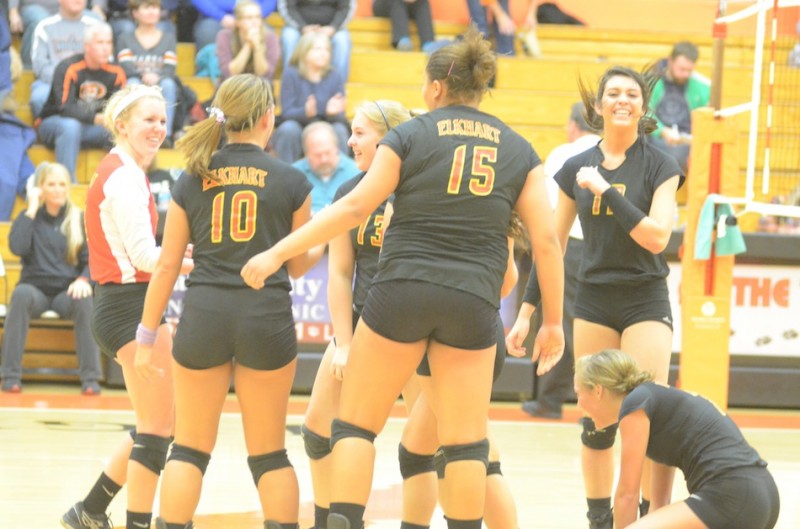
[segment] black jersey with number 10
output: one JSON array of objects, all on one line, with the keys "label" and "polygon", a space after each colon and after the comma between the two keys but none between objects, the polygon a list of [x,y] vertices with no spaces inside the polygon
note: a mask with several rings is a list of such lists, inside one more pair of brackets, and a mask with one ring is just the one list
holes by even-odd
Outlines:
[{"label": "black jersey with number 10", "polygon": [[500,289],[508,258],[507,234],[510,216],[530,171],[542,161],[527,141],[495,117],[468,106],[448,106],[417,117],[391,130],[380,143],[393,150],[402,160],[400,179],[395,194],[393,216],[385,237],[377,275],[373,282],[401,279],[425,281],[475,294],[498,307]]},{"label": "black jersey with number 10", "polygon": [[[206,180],[184,173],[175,185],[172,196],[176,203],[186,211],[190,226],[195,266],[186,283],[236,287],[247,287],[240,275],[241,268],[253,256],[268,249],[291,232],[294,212],[302,206],[311,190],[311,185],[300,171],[267,155],[261,148],[252,144],[229,144],[213,155],[209,168],[216,174],[218,181]],[[291,290],[287,271],[284,265],[280,270],[268,278],[265,285]]]}]

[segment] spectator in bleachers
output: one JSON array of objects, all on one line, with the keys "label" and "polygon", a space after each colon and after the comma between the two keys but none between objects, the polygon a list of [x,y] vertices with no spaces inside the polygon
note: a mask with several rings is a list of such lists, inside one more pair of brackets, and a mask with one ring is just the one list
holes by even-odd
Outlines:
[{"label": "spectator in bleachers", "polygon": [[223,80],[231,76],[243,73],[251,73],[255,75],[273,81],[280,56],[280,45],[277,35],[265,24],[260,5],[255,0],[240,0],[234,9],[235,24],[233,28],[224,28],[218,33],[216,43],[216,52]]},{"label": "spectator in bleachers", "polygon": [[[136,24],[133,3],[126,0],[108,0],[107,16],[115,38],[115,50],[121,50],[118,39],[122,35],[133,32],[136,28]],[[163,32],[172,34],[175,39],[178,32],[172,18],[177,10],[180,0],[162,0],[160,3],[160,15],[157,24],[157,28]]]},{"label": "spectator in bleachers", "polygon": [[2,8],[0,8],[0,138],[2,138],[2,149],[0,149],[0,221],[6,221],[10,219],[17,195],[25,196],[25,184],[29,175],[33,173],[33,166],[26,151],[35,141],[36,135],[34,130],[15,116],[16,102],[12,95],[13,85],[20,75],[22,67],[19,56],[11,45],[11,39]]},{"label": "spectator in bleachers", "polygon": [[340,150],[347,153],[347,140],[349,136],[349,126],[345,116],[346,102],[344,81],[336,68],[331,66],[331,43],[326,34],[321,32],[311,32],[304,35],[298,43],[289,66],[283,70],[280,94],[281,106],[281,123],[277,128],[273,136],[272,143],[276,157],[291,164],[302,156],[301,136],[304,127],[315,121],[325,121],[330,123],[336,132]]},{"label": "spectator in bleachers", "polygon": [[12,87],[11,58],[11,36],[8,24],[5,17],[5,14],[0,7],[0,109],[3,108],[7,96],[11,93]]},{"label": "spectator in bleachers", "polygon": [[59,62],[53,76],[53,87],[42,111],[42,121],[38,129],[39,141],[55,150],[56,160],[66,166],[75,183],[77,159],[81,147],[106,147],[110,145],[110,135],[103,125],[103,107],[112,94],[126,85],[126,77],[122,67],[108,62],[112,52],[112,32],[110,26],[103,22],[87,27],[83,39],[85,52]]},{"label": "spectator in bleachers", "polygon": [[278,11],[286,23],[281,34],[281,44],[283,52],[283,62],[284,66],[290,63],[295,48],[303,34],[314,32],[322,32],[329,38],[332,44],[332,63],[346,83],[348,78],[351,47],[351,39],[346,27],[354,14],[357,4],[357,0],[279,0],[278,5]]},{"label": "spectator in bleachers", "polygon": [[[198,12],[199,16],[194,28],[194,39],[198,52],[206,46],[215,43],[218,32],[222,29],[233,29],[235,25],[234,9],[238,0],[191,0]],[[263,16],[266,17],[276,10],[277,0],[257,0]]]},{"label": "spectator in bleachers", "polygon": [[176,79],[177,45],[174,34],[160,29],[158,25],[161,18],[161,0],[130,0],[128,3],[133,17],[137,25],[135,31],[117,36],[118,47],[117,58],[119,65],[123,67],[129,84],[137,84],[142,83],[151,86],[159,86],[166,102],[167,118],[167,137],[164,142],[165,147],[171,148],[174,121],[179,89]]},{"label": "spectator in bleachers", "polygon": [[[534,417],[549,418],[562,418],[562,405],[566,400],[574,398],[573,383],[573,336],[574,302],[578,281],[578,271],[583,257],[583,234],[580,222],[577,218],[571,226],[564,258],[565,266],[563,315],[562,319],[565,341],[564,353],[561,361],[547,373],[537,378],[535,385],[536,399],[523,402],[522,409]],[[544,165],[546,184],[551,204],[555,210],[560,189],[554,177],[568,159],[597,145],[601,139],[585,120],[586,109],[583,102],[578,102],[572,105],[566,128],[568,142],[555,147],[546,158]],[[535,330],[541,323],[541,307],[535,306],[523,298],[517,321],[508,335],[508,340],[513,343],[519,343],[529,334],[532,316]]]},{"label": "spectator in bleachers", "polygon": [[[8,16],[11,33],[22,34],[22,39],[20,53],[25,67],[29,69],[32,67],[32,48],[35,29],[39,22],[48,17],[58,14],[60,2],[59,0],[8,0]],[[97,7],[92,9],[84,9],[84,14],[91,16],[100,20],[105,19],[101,9]]]},{"label": "spectator in bleachers", "polygon": [[30,105],[34,118],[39,117],[50,92],[56,66],[62,61],[84,51],[84,35],[86,27],[98,23],[97,18],[88,15],[84,12],[86,7],[86,0],[59,0],[59,10],[58,14],[45,18],[35,28],[32,50],[32,66],[35,78],[31,86]]},{"label": "spectator in bleachers", "polygon": [[446,45],[449,41],[437,41],[435,37],[430,5],[428,0],[405,0],[401,1],[389,0],[373,0],[373,14],[378,17],[390,18],[392,27],[392,46],[401,51],[410,51],[414,48],[409,35],[410,30],[409,26],[410,18],[414,18],[422,52],[431,53],[440,47]]},{"label": "spectator in bleachers", "polygon": [[684,173],[688,171],[688,160],[690,152],[691,134],[691,112],[696,108],[708,106],[710,98],[710,81],[693,70],[699,54],[697,47],[693,43],[685,41],[675,44],[665,64],[662,75],[653,88],[650,105],[657,123],[657,128],[651,135],[654,145],[675,157]]},{"label": "spectator in bleachers", "polygon": [[311,208],[312,215],[331,204],[340,185],[357,175],[360,171],[354,160],[340,151],[337,134],[332,125],[322,120],[308,125],[302,132],[302,143],[305,157],[295,162],[293,166],[299,169],[306,177],[313,187],[311,194],[312,200]]},{"label": "spectator in bleachers", "polygon": [[[486,39],[490,39],[493,32],[495,39],[495,50],[498,55],[515,56],[514,43],[516,26],[510,15],[509,0],[466,0],[470,16],[470,22],[476,26]],[[491,13],[491,22],[488,18]]]},{"label": "spectator in bleachers", "polygon": [[9,236],[9,248],[23,260],[20,280],[13,292],[8,314],[5,321],[2,349],[2,392],[21,392],[22,360],[31,319],[40,316],[47,310],[54,310],[60,317],[73,320],[83,395],[96,395],[100,393],[99,380],[101,376],[99,349],[92,336],[90,322],[93,305],[92,287],[89,281],[88,254],[81,210],[69,198],[70,180],[67,170],[62,165],[43,162],[36,171],[36,185],[28,193],[28,206],[13,223]]}]

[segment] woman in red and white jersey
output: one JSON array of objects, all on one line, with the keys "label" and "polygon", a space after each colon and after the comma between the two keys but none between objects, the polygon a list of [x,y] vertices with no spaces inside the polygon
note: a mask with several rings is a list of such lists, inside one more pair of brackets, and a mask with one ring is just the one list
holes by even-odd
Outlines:
[{"label": "woman in red and white jersey", "polygon": [[[85,217],[91,277],[96,283],[92,331],[101,351],[121,364],[126,385],[136,416],[136,427],[117,449],[89,495],[70,509],[61,520],[65,527],[111,527],[104,512],[125,481],[129,483],[127,514],[127,527],[150,527],[152,505],[160,473],[164,466],[174,422],[174,403],[171,370],[171,332],[164,320],[156,332],[137,329],[149,280],[160,254],[155,238],[157,213],[145,170],[150,166],[166,136],[166,118],[165,101],[158,88],[139,85],[125,88],[111,98],[104,113],[104,121],[116,145],[99,164],[88,190]],[[167,375],[148,383],[137,375],[133,364],[138,333],[154,333],[154,363]],[[192,261],[186,258],[182,272],[191,270]],[[95,521],[96,525],[86,525],[87,517]]]}]

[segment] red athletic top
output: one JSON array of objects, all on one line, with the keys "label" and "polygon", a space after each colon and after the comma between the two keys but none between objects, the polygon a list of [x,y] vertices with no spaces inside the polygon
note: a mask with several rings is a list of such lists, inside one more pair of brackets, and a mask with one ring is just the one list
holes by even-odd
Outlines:
[{"label": "red athletic top", "polygon": [[113,148],[100,163],[93,177],[87,195],[85,215],[86,231],[89,249],[89,262],[91,278],[101,284],[112,283],[120,284],[148,282],[160,254],[160,249],[156,244],[155,237],[158,215],[147,176],[128,154],[119,148]]}]

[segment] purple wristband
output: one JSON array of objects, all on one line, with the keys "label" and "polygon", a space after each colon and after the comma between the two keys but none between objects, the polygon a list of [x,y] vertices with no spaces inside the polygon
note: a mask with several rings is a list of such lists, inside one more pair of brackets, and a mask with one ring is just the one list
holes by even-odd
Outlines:
[{"label": "purple wristband", "polygon": [[156,340],[157,330],[152,330],[147,328],[140,323],[137,328],[136,335],[136,340],[138,344],[146,346],[153,346]]}]

